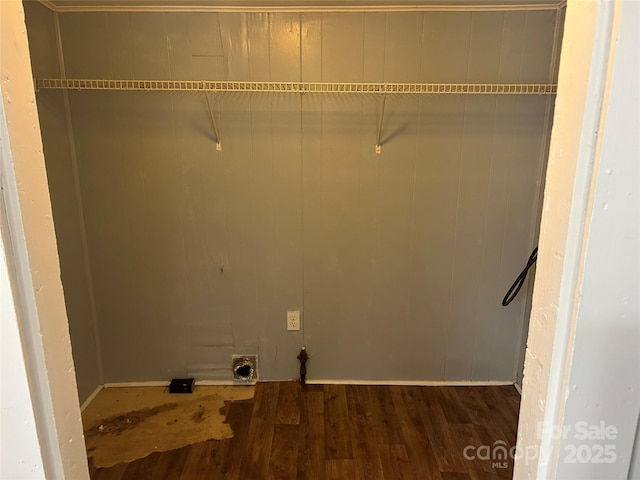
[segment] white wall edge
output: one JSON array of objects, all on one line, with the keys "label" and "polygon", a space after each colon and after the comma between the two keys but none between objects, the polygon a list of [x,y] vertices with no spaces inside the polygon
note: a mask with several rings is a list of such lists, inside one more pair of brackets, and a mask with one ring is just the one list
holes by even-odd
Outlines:
[{"label": "white wall edge", "polygon": [[[542,155],[539,159],[534,202],[535,208],[532,209],[531,222],[532,227],[529,240],[529,252],[538,247],[540,236],[540,228],[543,211],[544,190],[546,183],[546,174],[550,150],[551,131],[553,122],[552,113],[555,108],[555,97],[549,97],[546,102],[543,131],[540,151]],[[524,360],[526,356],[526,346],[532,309],[533,294],[536,272],[536,265],[534,264],[529,273],[526,283],[526,300],[521,303],[521,312],[518,321],[518,329],[519,335],[516,341],[516,353],[514,364],[513,377],[515,382],[524,381],[519,376],[520,371],[524,369]],[[555,18],[554,34],[551,58],[551,66],[548,78],[549,83],[557,83],[556,77],[559,64],[560,45],[559,43],[560,31],[563,27],[564,17],[561,24],[561,12],[557,11]],[[527,318],[527,307],[529,307],[529,313]]]},{"label": "white wall edge", "polygon": [[584,1],[574,0],[568,4],[562,43],[556,104],[553,122],[540,237],[540,253],[537,268],[527,349],[517,443],[521,448],[539,453],[533,461],[516,457],[513,475],[514,479],[542,479],[555,478],[560,452],[561,436],[542,426],[562,426],[575,338],[575,324],[580,297],[581,272],[588,235],[587,222],[597,139],[612,36],[611,27],[616,3],[603,0]]},{"label": "white wall edge", "polygon": [[104,387],[103,385],[99,385],[80,406],[80,411],[83,412],[86,408],[94,399]]},{"label": "white wall edge", "polygon": [[[0,68],[2,77],[0,126],[2,130],[0,167],[2,240],[5,246],[14,305],[31,398],[20,399],[32,406],[45,478],[89,479],[89,475],[69,333],[69,328],[60,275],[59,261],[38,118],[23,7],[21,1],[0,1]],[[36,456],[36,447],[24,443],[24,455]],[[18,435],[12,442],[21,442]]]},{"label": "white wall edge", "polygon": [[522,395],[522,386],[518,383],[514,383],[513,385],[520,395]]},{"label": "white wall edge", "polygon": [[457,4],[438,3],[426,4],[396,4],[390,3],[386,5],[323,5],[321,1],[316,5],[261,5],[256,2],[247,2],[247,5],[171,5],[150,3],[143,5],[128,4],[116,5],[73,5],[61,6],[50,0],[37,0],[44,6],[54,12],[61,13],[84,12],[156,12],[205,13],[209,12],[226,13],[325,13],[338,12],[408,12],[431,11],[458,11],[462,12],[475,11],[526,11],[557,10],[565,7],[566,0],[541,3],[512,3],[478,4],[471,2],[461,2]]},{"label": "white wall edge", "polygon": [[[589,73],[586,83],[582,127],[577,158],[566,243],[563,261],[563,268],[560,286],[554,336],[552,341],[548,385],[543,420],[544,425],[563,425],[563,420],[572,360],[586,251],[589,238],[589,226],[593,207],[589,202],[595,188],[593,181],[598,151],[601,140],[600,132],[603,127],[601,121],[607,83],[610,79],[610,55],[615,47],[613,32],[615,13],[619,6],[613,2],[598,0]],[[553,452],[550,456],[541,455],[537,474],[539,479],[555,477],[560,457],[559,448],[562,439],[545,429],[540,436],[540,452]],[[572,2],[574,9],[577,2]]]}]

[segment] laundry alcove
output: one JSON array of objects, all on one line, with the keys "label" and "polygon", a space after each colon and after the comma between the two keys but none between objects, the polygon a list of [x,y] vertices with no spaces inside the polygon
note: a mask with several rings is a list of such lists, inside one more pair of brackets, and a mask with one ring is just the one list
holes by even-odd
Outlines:
[{"label": "laundry alcove", "polygon": [[[308,380],[399,383],[518,382],[521,378],[531,292],[523,291],[507,309],[500,301],[536,244],[554,97],[552,88],[517,94],[323,92],[168,89],[107,89],[110,80],[285,82],[293,84],[410,84],[555,85],[564,10],[556,2],[499,3],[497,8],[468,4],[438,8],[426,1],[407,11],[390,6],[315,9],[204,9],[200,11],[140,11],[110,6],[84,9],[69,1],[56,14],[38,2],[25,2],[31,57],[80,398],[84,402],[99,384],[156,381],[188,376],[203,380],[232,381],[231,355],[258,354],[260,380],[296,379],[301,344],[309,351]],[[91,90],[72,83],[47,84],[44,79],[86,79],[107,81]],[[301,331],[286,331],[287,310],[302,311]]]}]

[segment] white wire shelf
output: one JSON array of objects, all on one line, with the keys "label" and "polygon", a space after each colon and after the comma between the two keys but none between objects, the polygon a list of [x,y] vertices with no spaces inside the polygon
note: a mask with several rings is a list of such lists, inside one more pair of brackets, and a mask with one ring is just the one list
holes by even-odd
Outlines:
[{"label": "white wire shelf", "polygon": [[255,92],[278,93],[339,93],[362,94],[420,94],[493,95],[555,95],[557,86],[554,84],[493,84],[471,83],[360,83],[289,82],[256,82],[201,80],[139,80],[95,79],[35,79],[35,89],[135,91],[152,91],[219,92]]}]

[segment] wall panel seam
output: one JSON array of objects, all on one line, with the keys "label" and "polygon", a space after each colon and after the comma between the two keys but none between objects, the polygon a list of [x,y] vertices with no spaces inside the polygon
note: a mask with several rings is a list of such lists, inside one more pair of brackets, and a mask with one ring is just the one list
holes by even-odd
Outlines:
[{"label": "wall panel seam", "polygon": [[[104,374],[102,350],[97,313],[94,285],[87,238],[85,216],[78,168],[76,147],[68,91],[64,90],[63,95],[66,127],[68,136],[69,150],[70,158],[72,166],[73,178],[79,223],[83,258],[85,267],[85,273],[89,295],[89,299],[91,311],[91,320],[94,339],[96,346],[96,352],[99,380],[99,384],[104,383]],[[66,78],[66,72],[64,60],[64,53],[61,34],[59,14],[54,11],[54,25],[56,37],[56,44],[61,78]]]}]

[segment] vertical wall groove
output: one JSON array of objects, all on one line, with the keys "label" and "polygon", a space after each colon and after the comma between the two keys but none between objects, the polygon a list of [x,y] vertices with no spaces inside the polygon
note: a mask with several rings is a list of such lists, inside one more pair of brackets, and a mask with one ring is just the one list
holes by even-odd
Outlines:
[{"label": "vertical wall groove", "polygon": [[[78,170],[77,158],[75,142],[68,91],[63,92],[65,123],[66,121],[69,146],[69,151],[73,174],[73,180],[75,188],[75,194],[77,206],[83,257],[91,311],[91,321],[96,347],[96,353],[99,377],[99,384],[104,384],[104,376],[102,351],[95,298],[95,293],[86,232],[85,217],[81,188]],[[64,58],[64,52],[61,35],[59,18],[59,14],[55,12],[53,14],[60,73],[62,78],[66,78],[66,72]]]}]

